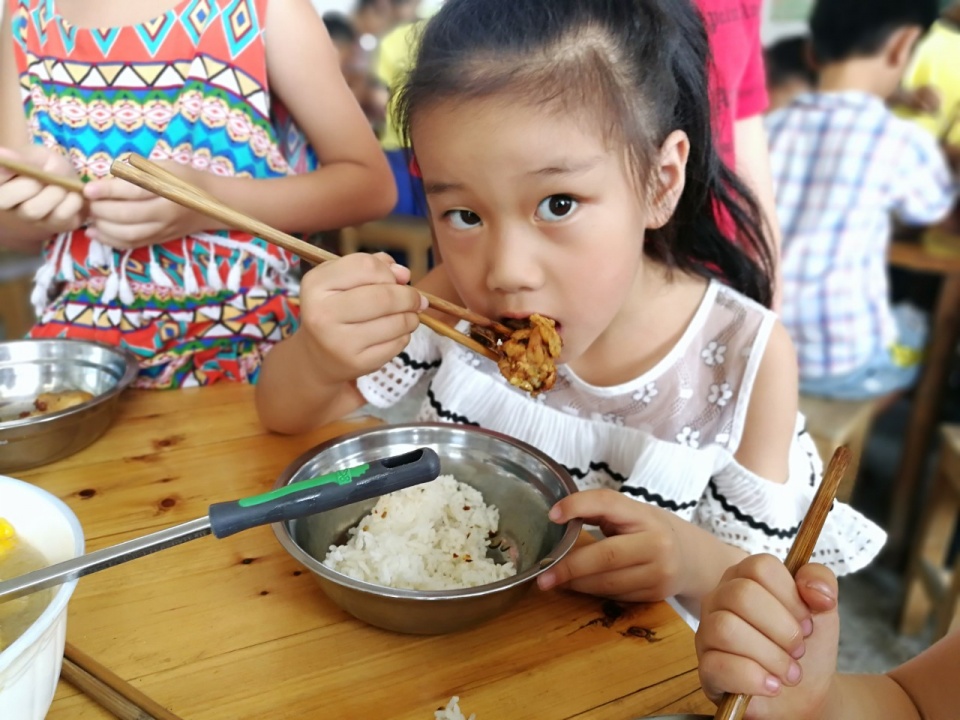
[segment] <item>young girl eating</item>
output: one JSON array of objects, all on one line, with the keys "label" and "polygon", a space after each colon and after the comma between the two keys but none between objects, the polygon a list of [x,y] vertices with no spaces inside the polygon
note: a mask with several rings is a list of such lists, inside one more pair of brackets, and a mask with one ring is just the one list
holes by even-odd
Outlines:
[{"label": "young girl eating", "polygon": [[[797,416],[797,367],[789,339],[771,311],[770,263],[754,200],[718,158],[712,142],[706,77],[707,39],[699,16],[688,0],[449,0],[425,28],[417,60],[398,100],[398,116],[420,168],[445,275],[428,287],[490,318],[510,320],[538,313],[555,319],[564,343],[556,386],[534,398],[506,383],[494,363],[416,325],[425,304],[417,290],[405,285],[409,273],[383,256],[355,255],[316,268],[303,279],[303,327],[268,356],[258,390],[259,415],[271,429],[292,434],[346,414],[366,403],[393,405],[427,373],[432,374],[420,418],[478,425],[530,442],[565,465],[583,490],[553,507],[550,518],[561,523],[577,517],[599,526],[606,539],[576,550],[539,579],[541,588],[559,586],[626,601],[700,597],[715,586],[725,569],[753,551],[785,556],[820,479],[821,463]],[[884,533],[845,505],[834,506],[814,557],[842,574],[863,567],[880,550]],[[717,214],[732,217],[736,243],[717,226]]]}]

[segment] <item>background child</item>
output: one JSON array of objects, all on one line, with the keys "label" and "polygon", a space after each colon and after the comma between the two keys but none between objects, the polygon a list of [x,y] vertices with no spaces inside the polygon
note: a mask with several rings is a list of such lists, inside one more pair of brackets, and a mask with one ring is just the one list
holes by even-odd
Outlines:
[{"label": "background child", "polygon": [[815,90],[817,82],[816,73],[811,66],[811,51],[808,36],[792,36],[783,38],[773,43],[764,50],[767,90],[770,99],[769,108],[771,112],[786,106],[798,95]]},{"label": "background child", "polygon": [[960,696],[956,670],[960,667],[960,632],[953,632],[912,660],[883,675],[835,675],[839,631],[837,578],[824,566],[813,564],[802,567],[794,579],[778,559],[765,555],[748,558],[726,572],[722,583],[703,600],[702,621],[696,637],[701,683],[707,695],[717,702],[724,692],[752,694],[747,717],[756,720],[906,720],[910,719],[947,720],[956,717]]},{"label": "background child", "polygon": [[[562,584],[579,591],[627,600],[698,597],[716,584],[723,569],[757,547],[784,555],[819,481],[819,461],[809,437],[798,433],[794,358],[788,338],[770,310],[770,255],[758,221],[757,205],[715,153],[706,93],[707,40],[701,20],[689,1],[583,2],[576,0],[449,0],[426,26],[414,68],[399,96],[399,118],[419,164],[445,272],[460,302],[489,318],[523,318],[536,311],[556,319],[565,344],[555,388],[534,398],[506,383],[493,363],[417,326],[416,312],[425,309],[418,291],[404,285],[409,273],[383,257],[355,255],[318,267],[303,279],[304,328],[269,355],[257,396],[261,419],[275,431],[298,432],[351,411],[367,401],[384,407],[398,400],[430,370],[432,377],[420,418],[480,425],[526,440],[563,464],[585,489],[551,509],[556,523],[582,516],[609,537],[575,552],[539,580],[542,589]],[[879,551],[884,533],[847,507],[836,506],[818,552],[841,573],[860,568]],[[746,251],[723,234],[711,209],[718,204],[729,214]]]},{"label": "background child", "polygon": [[797,348],[802,393],[845,399],[859,399],[884,394],[911,385],[918,370],[916,357],[925,340],[924,324],[903,313],[899,323],[890,305],[886,267],[892,213],[905,223],[928,224],[947,215],[956,192],[945,159],[933,138],[916,126],[891,114],[884,102],[898,86],[916,41],[937,16],[936,0],[822,0],[815,5],[811,19],[813,50],[819,73],[819,91],[804,95],[767,118],[773,172],[777,191],[777,210],[783,234],[782,259],[784,286],[782,318]]},{"label": "background child", "polygon": [[[140,387],[167,387],[256,378],[263,352],[294,330],[298,309],[295,287],[287,277],[292,257],[258,239],[223,229],[211,220],[109,175],[111,161],[127,151],[145,155],[227,203],[285,231],[335,228],[385,214],[395,201],[388,167],[340,73],[336,53],[309,1],[212,3],[207,13],[171,0],[131,3],[91,3],[73,0],[9,0],[0,35],[0,142],[3,152],[55,172],[89,179],[83,198],[6,173],[0,174],[0,244],[45,254],[46,264],[38,274],[34,302],[43,313],[31,336],[89,338],[129,347],[141,361]],[[289,139],[304,137],[316,151],[321,168],[295,177],[284,153]],[[295,121],[287,135],[274,129],[280,110]],[[283,42],[264,43],[266,28]]]},{"label": "background child", "polygon": [[955,2],[945,10],[939,20],[934,23],[929,32],[920,42],[903,79],[903,87],[909,91],[932,91],[936,93],[936,102],[912,112],[910,116],[939,140],[956,147],[960,147],[960,2]]}]

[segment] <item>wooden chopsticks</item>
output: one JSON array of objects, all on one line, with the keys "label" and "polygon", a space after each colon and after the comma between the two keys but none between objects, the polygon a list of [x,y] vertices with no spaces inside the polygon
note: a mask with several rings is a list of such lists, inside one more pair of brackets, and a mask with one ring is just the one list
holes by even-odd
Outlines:
[{"label": "wooden chopsticks", "polygon": [[78,178],[59,175],[47,172],[31,165],[19,162],[8,158],[0,157],[0,166],[18,175],[32,178],[45,184],[57,186],[71,192],[83,193],[84,183]]},{"label": "wooden chopsticks", "polygon": [[122,720],[184,720],[141,692],[98,662],[68,642],[65,647],[65,654],[61,673],[63,678],[96,701],[106,709]]},{"label": "wooden chopsticks", "polygon": [[[833,504],[839,484],[851,460],[851,455],[847,446],[841,446],[835,452],[828,464],[823,479],[803,520],[797,535],[784,563],[791,575],[795,575],[799,569],[809,561],[830,510]],[[725,694],[718,706],[714,720],[742,720],[745,715],[751,696],[739,694]]]},{"label": "wooden chopsticks", "polygon": [[[225,223],[230,227],[250,233],[317,264],[338,258],[339,256],[312,245],[231,208],[192,185],[180,179],[139,155],[129,154],[115,161],[110,169],[112,174],[177,203]],[[505,339],[510,336],[511,330],[502,324],[428,293],[421,292],[432,308],[482,327],[489,328]],[[452,329],[452,334],[439,330],[437,324],[425,321],[428,326],[460,342],[463,334]],[[499,357],[495,350],[487,347],[481,354],[494,358]],[[471,340],[470,344],[462,343],[474,350],[484,346]]]}]

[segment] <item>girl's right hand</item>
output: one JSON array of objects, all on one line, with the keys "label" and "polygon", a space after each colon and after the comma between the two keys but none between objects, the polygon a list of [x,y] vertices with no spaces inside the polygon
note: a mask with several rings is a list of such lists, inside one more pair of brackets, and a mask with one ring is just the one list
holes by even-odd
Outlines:
[{"label": "girl's right hand", "polygon": [[701,601],[701,620],[696,637],[700,679],[705,693],[717,703],[723,693],[741,693],[753,696],[746,717],[752,720],[798,720],[823,717],[836,666],[839,626],[836,576],[825,567],[817,564],[804,565],[793,578],[781,561],[770,555],[754,555],[729,568],[717,588]]},{"label": "girl's right hand", "polygon": [[301,281],[301,328],[312,363],[321,374],[324,382],[333,383],[352,381],[381,367],[401,352],[407,345],[419,322],[417,313],[426,309],[427,301],[417,290],[405,284],[410,280],[409,270],[399,265],[386,253],[375,254],[355,253],[340,259],[322,264],[309,271]]},{"label": "girl's right hand", "polygon": [[[82,195],[53,185],[48,185],[28,177],[18,176],[4,168],[0,168],[0,210],[13,214],[19,221],[37,228],[47,234],[52,235],[76,229],[82,225],[85,204]],[[0,148],[0,155],[38,168],[53,174],[74,177],[78,177],[69,161],[62,154],[40,145],[31,145],[15,151],[8,148]]]}]

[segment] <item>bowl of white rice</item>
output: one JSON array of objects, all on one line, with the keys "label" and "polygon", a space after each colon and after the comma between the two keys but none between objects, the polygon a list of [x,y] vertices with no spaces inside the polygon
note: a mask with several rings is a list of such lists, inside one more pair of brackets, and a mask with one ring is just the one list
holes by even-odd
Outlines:
[{"label": "bowl of white rice", "polygon": [[417,423],[369,428],[336,438],[312,449],[293,462],[277,481],[276,487],[423,447],[432,447],[441,459],[441,475],[436,480],[384,496],[293,521],[272,525],[282,547],[313,573],[331,601],[360,620],[388,630],[417,634],[443,634],[475,626],[502,613],[532,586],[535,577],[562,558],[574,545],[582,527],[579,521],[560,525],[552,523],[546,515],[554,503],[576,491],[576,484],[561,465],[529,445],[502,434],[469,426],[434,423]]}]

